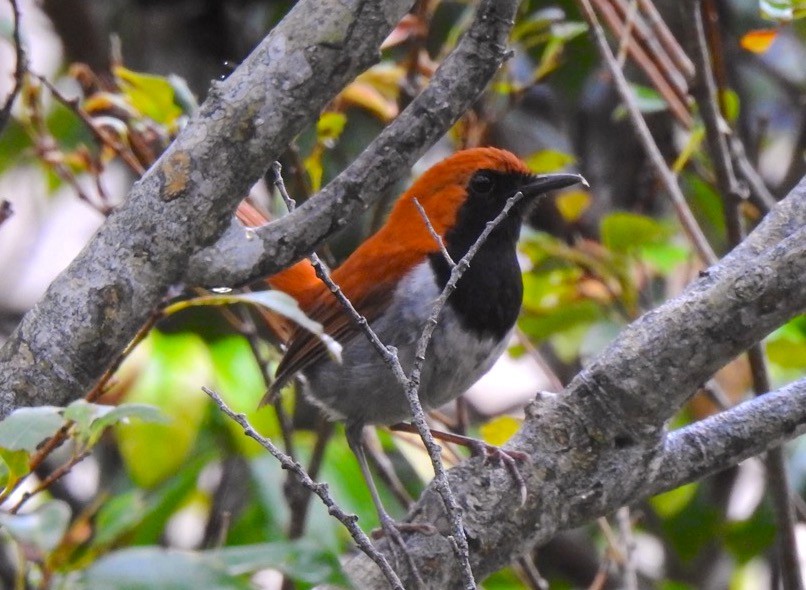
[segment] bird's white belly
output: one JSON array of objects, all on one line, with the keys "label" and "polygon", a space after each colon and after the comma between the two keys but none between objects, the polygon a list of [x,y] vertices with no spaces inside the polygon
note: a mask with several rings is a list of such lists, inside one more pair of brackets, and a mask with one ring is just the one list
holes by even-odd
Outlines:
[{"label": "bird's white belly", "polygon": [[[348,419],[352,422],[389,424],[409,419],[411,415],[403,388],[362,333],[344,345],[342,365],[326,359],[305,371],[307,396],[333,419]],[[459,396],[488,371],[505,349],[508,337],[500,341],[490,336],[481,337],[464,329],[454,311],[447,304],[443,309],[429,345],[421,376],[420,399],[425,408],[435,408]],[[413,365],[417,344],[432,308],[440,293],[428,261],[412,269],[401,281],[385,314],[371,325],[384,344],[395,346],[404,371],[409,374]]]}]

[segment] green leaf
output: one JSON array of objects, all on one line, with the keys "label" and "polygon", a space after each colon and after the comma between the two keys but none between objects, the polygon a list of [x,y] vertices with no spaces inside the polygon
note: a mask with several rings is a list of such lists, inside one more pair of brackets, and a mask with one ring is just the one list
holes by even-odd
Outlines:
[{"label": "green leaf", "polygon": [[766,352],[770,361],[782,368],[789,369],[806,369],[806,330],[806,317],[800,316],[777,330],[766,340]]},{"label": "green leaf", "polygon": [[206,558],[212,559],[223,564],[231,575],[242,575],[268,568],[276,569],[291,577],[296,582],[306,584],[328,584],[348,585],[348,581],[342,572],[337,556],[308,541],[298,541],[296,542],[280,542],[228,547],[208,551],[203,554]]},{"label": "green leaf", "polygon": [[[147,404],[158,407],[170,421],[166,423],[142,422],[119,423],[115,429],[124,463],[135,482],[144,487],[152,487],[174,473],[185,461],[195,441],[209,401],[200,388],[212,380],[211,364],[207,348],[199,336],[189,333],[164,334],[155,329],[134,353],[146,357],[140,374],[127,391],[126,398],[128,403]],[[148,411],[149,417],[155,417]]]},{"label": "green leaf", "polygon": [[696,494],[698,487],[698,483],[691,483],[657,495],[650,499],[650,503],[661,518],[668,518],[678,513],[686,507]]},{"label": "green leaf", "polygon": [[[267,387],[251,347],[246,338],[240,335],[230,335],[208,342],[213,365],[216,390],[231,409],[239,413],[244,413],[251,424],[265,436],[272,437],[281,434],[276,412],[266,408],[258,408],[258,402],[266,392]],[[250,456],[256,453],[265,453],[264,449],[255,441],[243,435],[243,429],[234,421],[225,420],[226,427],[233,433],[232,439],[241,451]]]},{"label": "green leaf", "polygon": [[585,22],[571,21],[565,21],[552,23],[551,30],[552,37],[566,42],[585,34],[588,30],[588,26]]},{"label": "green leaf", "polygon": [[230,547],[209,551],[193,552],[150,546],[120,550],[103,557],[78,575],[73,581],[74,587],[104,590],[163,590],[196,589],[245,590],[253,587],[241,577],[262,569],[271,568],[281,571],[306,588],[316,584],[331,584],[348,585],[348,581],[341,571],[337,557],[306,541],[270,543]]},{"label": "green leaf", "polygon": [[525,162],[531,171],[537,174],[551,173],[565,168],[575,163],[576,159],[573,155],[555,150],[546,149],[535,152],[526,158]]},{"label": "green leaf", "polygon": [[0,447],[0,458],[3,462],[0,465],[0,488],[8,488],[13,486],[23,477],[29,473],[29,465],[30,455],[28,451],[22,450],[10,450]]},{"label": "green leaf", "polygon": [[740,100],[738,95],[733,89],[724,89],[721,95],[721,102],[725,109],[724,116],[728,123],[733,124],[737,122],[740,111]]},{"label": "green leaf", "polygon": [[497,446],[502,446],[515,434],[522,424],[522,420],[511,416],[503,415],[491,419],[481,425],[479,429],[482,440],[490,444]]},{"label": "green leaf", "polygon": [[777,529],[775,518],[770,508],[763,504],[749,519],[728,523],[724,533],[725,545],[734,557],[741,563],[746,563],[751,559],[765,553],[774,543]]},{"label": "green leaf", "polygon": [[[668,104],[664,98],[653,88],[637,84],[630,83],[630,86],[637,105],[640,111],[645,114],[649,114],[666,111],[668,108]],[[627,114],[626,107],[620,104],[613,111],[613,120],[621,120],[625,118]]]},{"label": "green leaf", "polygon": [[164,533],[165,525],[187,497],[196,487],[199,473],[214,458],[211,452],[205,452],[194,456],[186,462],[176,474],[154,490],[147,493],[140,489],[132,489],[112,497],[102,504],[95,518],[95,532],[88,551],[95,554],[104,552],[112,545],[128,535],[127,542],[132,545],[157,543]]},{"label": "green leaf", "polygon": [[540,314],[533,312],[526,313],[519,321],[520,328],[532,339],[539,341],[555,334],[564,332],[580,325],[589,324],[599,319],[603,315],[597,303],[589,301],[577,301],[567,303],[551,311]]},{"label": "green leaf", "polygon": [[777,22],[790,22],[794,16],[794,8],[792,0],[759,0],[759,6],[762,17]]},{"label": "green leaf", "polygon": [[558,210],[565,221],[576,222],[589,207],[591,202],[591,197],[588,192],[581,190],[573,190],[558,194],[555,198],[555,204]]},{"label": "green leaf", "polygon": [[692,501],[686,504],[685,508],[662,520],[662,528],[671,546],[685,563],[699,556],[703,547],[718,537],[721,522],[718,508],[710,504],[696,496]]},{"label": "green leaf", "polygon": [[90,403],[82,399],[80,399],[73,402],[64,409],[63,416],[66,420],[72,420],[75,424],[75,429],[78,434],[84,436],[88,434],[91,425],[94,420],[112,410],[113,406]]},{"label": "green leaf", "polygon": [[81,573],[74,582],[75,587],[90,590],[195,590],[199,589],[230,590],[249,590],[253,587],[246,581],[240,580],[229,575],[224,566],[200,554],[157,547],[139,547],[117,551],[102,557]]},{"label": "green leaf", "polygon": [[31,408],[20,408],[14,411],[0,423],[0,447],[11,450],[23,450],[32,452],[46,439],[54,435],[64,425],[64,419],[61,414],[62,408],[51,406],[43,406]]},{"label": "green leaf", "polygon": [[663,225],[651,218],[645,216],[627,212],[616,212],[608,215],[603,218],[600,225],[600,230],[603,244],[612,251],[623,253],[632,252],[639,248],[664,242],[669,236],[669,231]]},{"label": "green leaf", "polygon": [[144,422],[159,423],[167,423],[168,419],[157,407],[149,405],[125,403],[118,406],[103,405],[91,403],[84,400],[76,400],[67,407],[64,412],[65,419],[74,421],[76,434],[86,445],[91,446],[95,444],[106,428],[118,423],[127,422],[131,419],[138,419]]},{"label": "green leaf", "polygon": [[71,516],[71,510],[67,503],[60,500],[51,500],[33,510],[32,512],[24,514],[11,514],[0,511],[0,525],[6,528],[10,535],[18,542],[36,547],[43,553],[47,553],[54,549],[61,541],[68,527]]},{"label": "green leaf", "polygon": [[175,94],[173,86],[170,80],[160,76],[140,73],[119,66],[114,68],[114,72],[123,92],[127,96],[133,107],[145,116],[160,124],[171,125],[175,123],[177,118],[182,115],[182,111],[175,101]]},{"label": "green leaf", "polygon": [[110,544],[137,525],[142,519],[146,509],[146,504],[142,490],[134,489],[113,497],[102,504],[95,518],[95,534],[92,541],[93,546],[101,546]]},{"label": "green leaf", "polygon": [[682,264],[689,260],[690,256],[690,251],[685,247],[667,243],[665,244],[651,244],[640,247],[639,254],[640,259],[648,264],[660,273],[665,275],[670,273]]}]

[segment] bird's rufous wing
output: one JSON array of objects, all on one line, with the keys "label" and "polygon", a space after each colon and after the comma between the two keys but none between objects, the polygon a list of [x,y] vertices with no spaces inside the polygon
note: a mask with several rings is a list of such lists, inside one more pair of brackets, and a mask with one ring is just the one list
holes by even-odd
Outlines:
[{"label": "bird's rufous wing", "polygon": [[[328,355],[327,348],[320,338],[307,330],[297,327],[288,343],[288,347],[277,369],[275,381],[263,401],[271,398],[295,374]],[[361,330],[355,321],[330,291],[324,285],[316,305],[307,313],[310,318],[322,324],[324,331],[343,346],[356,336],[361,337]],[[390,301],[386,288],[379,286],[358,299],[350,301],[359,313],[370,323],[381,314]]]}]

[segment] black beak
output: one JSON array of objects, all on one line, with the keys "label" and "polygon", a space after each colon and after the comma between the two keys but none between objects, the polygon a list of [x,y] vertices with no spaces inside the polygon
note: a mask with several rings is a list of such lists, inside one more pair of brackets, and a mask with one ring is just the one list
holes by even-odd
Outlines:
[{"label": "black beak", "polygon": [[577,184],[581,184],[585,187],[589,186],[584,177],[578,174],[556,173],[558,174],[551,174],[535,175],[526,183],[520,189],[526,198],[532,198],[545,193]]}]

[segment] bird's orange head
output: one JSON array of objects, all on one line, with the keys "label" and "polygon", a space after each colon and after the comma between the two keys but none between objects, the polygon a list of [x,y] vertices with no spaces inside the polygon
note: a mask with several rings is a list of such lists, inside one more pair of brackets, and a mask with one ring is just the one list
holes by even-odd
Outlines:
[{"label": "bird's orange head", "polygon": [[[456,153],[430,168],[402,195],[392,210],[386,223],[377,233],[362,244],[335,273],[334,277],[344,282],[348,292],[361,287],[351,285],[354,277],[361,276],[360,282],[375,285],[397,280],[427,256],[438,251],[439,246],[426,222],[426,216],[433,230],[444,240],[460,221],[462,225],[472,225],[467,230],[476,237],[486,224],[498,215],[508,199],[520,190],[528,197],[580,182],[580,176],[567,174],[545,175],[533,175],[524,162],[510,152],[494,148],[475,148]],[[517,228],[521,217],[516,213],[510,226]],[[424,213],[417,208],[415,200],[422,206]]]}]

